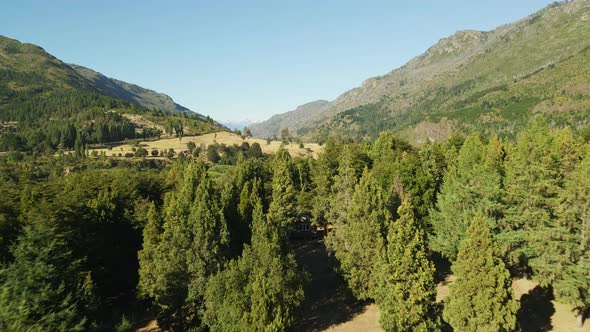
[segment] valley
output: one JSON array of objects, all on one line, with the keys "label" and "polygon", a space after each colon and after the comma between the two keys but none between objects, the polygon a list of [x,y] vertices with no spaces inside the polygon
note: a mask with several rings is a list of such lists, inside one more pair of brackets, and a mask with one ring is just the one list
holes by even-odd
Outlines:
[{"label": "valley", "polygon": [[[539,4],[509,1],[457,3],[338,2],[283,3],[259,1],[206,4],[201,2],[150,3],[56,2],[40,9],[22,1],[1,6],[0,23],[10,37],[0,36],[0,331],[234,332],[347,331],[477,332],[482,331],[590,331],[590,19],[590,0],[570,0]],[[342,92],[358,78],[366,78],[358,87]]]}]

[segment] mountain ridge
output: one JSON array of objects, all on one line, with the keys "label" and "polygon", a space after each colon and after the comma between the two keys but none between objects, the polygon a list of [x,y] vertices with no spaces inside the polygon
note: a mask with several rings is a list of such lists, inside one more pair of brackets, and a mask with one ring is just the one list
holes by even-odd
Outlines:
[{"label": "mountain ridge", "polygon": [[[489,131],[491,125],[477,120],[480,114],[492,119],[519,102],[507,102],[503,99],[535,98],[535,105],[523,105],[514,112],[520,115],[516,118],[502,116],[493,126],[499,130],[510,125],[521,126],[537,104],[558,96],[557,90],[547,91],[546,96],[536,94],[521,96],[518,91],[511,91],[519,80],[528,79],[546,69],[573,58],[578,62],[580,72],[586,71],[582,51],[590,45],[590,0],[578,0],[552,4],[516,22],[502,25],[490,31],[462,30],[440,40],[421,54],[413,58],[405,64],[381,76],[369,78],[360,85],[341,94],[323,111],[293,125],[284,124],[306,140],[320,140],[333,134],[365,138],[374,138],[383,130],[391,130],[417,143],[425,135],[432,139],[445,139],[419,129],[426,127],[450,127],[454,130],[442,130],[447,134],[455,130],[469,130],[484,127]],[[457,113],[467,107],[473,107],[471,112],[457,119]],[[485,103],[491,105],[490,110],[474,106]],[[578,74],[569,83],[583,80]],[[571,121],[562,113],[559,121]],[[499,123],[506,120],[513,122],[502,127]],[[561,80],[560,74],[554,72],[556,80]],[[578,98],[572,95],[567,98]]]},{"label": "mountain ridge", "polygon": [[130,83],[103,75],[103,74],[92,69],[76,64],[67,64],[71,67],[80,75],[92,83],[101,92],[112,97],[126,100],[149,109],[171,113],[190,111],[189,109],[177,103],[169,96],[163,93],[142,87],[136,84]]},{"label": "mountain ridge", "polygon": [[325,110],[329,106],[330,102],[326,100],[318,100],[306,103],[299,106],[294,110],[285,113],[273,115],[271,118],[262,122],[249,124],[249,128],[255,137],[266,138],[277,136],[279,136],[282,129],[286,128],[290,130],[299,128],[299,124],[301,124],[308,118],[319,114]]},{"label": "mountain ridge", "polygon": [[[54,153],[59,150],[66,151],[74,150],[81,156],[87,144],[101,144],[139,138],[164,137],[205,134],[226,129],[208,117],[187,111],[163,112],[146,108],[137,102],[114,97],[96,87],[94,83],[81,75],[73,68],[47,52],[39,46],[0,36],[0,151],[23,151],[37,153]],[[150,90],[135,86],[133,87],[145,96]],[[172,100],[162,97],[166,101]]]}]

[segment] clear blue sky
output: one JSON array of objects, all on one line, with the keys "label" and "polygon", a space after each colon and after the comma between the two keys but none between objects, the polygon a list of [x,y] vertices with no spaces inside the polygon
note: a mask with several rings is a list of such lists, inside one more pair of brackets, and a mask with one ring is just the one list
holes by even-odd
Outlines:
[{"label": "clear blue sky", "polygon": [[488,30],[524,17],[552,2],[545,0],[505,0],[483,1],[453,0],[380,1],[316,0],[283,1],[279,0],[203,1],[99,0],[3,0],[0,10],[0,34],[26,42],[37,44],[64,61],[89,67],[106,75],[169,94],[180,104],[219,120],[262,120],[273,114],[288,111],[303,103],[318,99],[334,99],[341,93],[360,84],[366,78],[386,73],[426,50],[440,39],[462,29]]}]

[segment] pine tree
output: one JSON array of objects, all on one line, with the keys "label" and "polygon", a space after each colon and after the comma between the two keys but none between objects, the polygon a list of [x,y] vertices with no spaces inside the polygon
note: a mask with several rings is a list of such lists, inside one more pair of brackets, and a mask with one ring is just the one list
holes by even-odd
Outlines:
[{"label": "pine tree", "polygon": [[355,187],[358,181],[355,170],[353,166],[352,155],[348,149],[343,152],[340,161],[336,176],[334,176],[333,184],[331,190],[329,205],[326,215],[327,222],[333,224],[334,230],[328,234],[326,241],[327,247],[336,252],[342,252],[345,250],[344,243],[344,237],[349,219],[349,212]]},{"label": "pine tree", "polygon": [[338,157],[340,154],[341,148],[330,139],[325,145],[323,151],[312,165],[312,177],[314,188],[313,214],[314,220],[318,225],[327,226],[332,191],[331,191],[334,181],[334,177],[337,173],[338,167]]},{"label": "pine tree", "polygon": [[414,217],[413,209],[409,200],[405,198],[398,210],[399,219],[391,224],[388,229],[387,246],[379,258],[374,271],[374,285],[373,296],[380,309],[380,324],[387,331],[434,331],[439,329],[441,321],[434,315],[435,311],[436,285],[434,281],[434,264],[427,259],[425,234]]},{"label": "pine tree", "polygon": [[187,264],[187,271],[190,277],[188,288],[188,293],[186,301],[196,306],[197,310],[202,310],[204,305],[204,294],[207,281],[209,277],[220,269],[224,260],[227,256],[228,238],[227,228],[219,202],[219,197],[217,196],[212,184],[206,173],[203,173],[195,194],[195,199],[189,217],[189,222],[192,227],[191,231],[192,241],[190,248],[186,254]]},{"label": "pine tree", "polygon": [[476,134],[471,134],[466,138],[457,158],[444,175],[444,181],[435,208],[431,212],[430,218],[434,234],[432,241],[432,248],[451,260],[455,260],[460,245],[465,236],[466,231],[476,211],[483,211],[486,215],[494,220],[500,216],[501,184],[501,179],[494,156],[497,146],[492,144],[487,149]]},{"label": "pine tree", "polygon": [[580,328],[583,323],[583,315],[590,306],[590,242],[589,238],[590,230],[590,181],[590,145],[587,145],[583,161],[566,177],[564,189],[559,193],[558,220],[558,228],[553,230],[552,234],[558,233],[563,235],[561,241],[548,248],[547,251],[552,251],[546,255],[554,258],[547,262],[552,275],[555,279],[553,285],[555,294],[558,301],[570,304],[576,308],[577,322]]},{"label": "pine tree", "polygon": [[260,161],[256,159],[248,159],[246,160],[240,160],[224,185],[221,195],[221,203],[223,208],[224,216],[227,222],[230,237],[231,257],[238,257],[241,253],[244,244],[249,243],[251,238],[251,215],[253,207],[253,203],[250,198],[252,191],[256,191],[260,197],[265,197],[265,192],[262,184],[263,174],[263,167]]},{"label": "pine tree", "polygon": [[468,229],[465,240],[461,246],[456,262],[452,265],[452,270],[457,279],[455,283],[450,286],[450,294],[445,304],[443,315],[444,319],[458,332],[483,331],[512,331],[516,329],[516,313],[519,306],[511,289],[511,281],[510,274],[501,259],[496,256],[497,248],[492,239],[488,219],[482,214],[478,212],[472,221]]},{"label": "pine tree", "polygon": [[63,236],[57,232],[54,227],[41,224],[36,224],[25,227],[22,235],[12,251],[15,261],[0,267],[0,330],[5,331],[85,331],[88,327],[84,305],[92,302],[91,280],[80,271],[80,262],[74,258]]},{"label": "pine tree", "polygon": [[556,218],[554,218],[556,199],[559,188],[559,166],[558,159],[554,153],[554,139],[542,118],[535,118],[519,136],[515,145],[509,152],[506,163],[505,193],[505,203],[508,207],[505,218],[501,221],[503,230],[499,239],[512,263],[522,262],[531,264],[531,266],[543,280],[543,259],[536,260],[543,255],[550,240],[546,237],[554,227]]},{"label": "pine tree", "polygon": [[265,217],[263,213],[260,198],[254,195],[252,199],[255,203],[253,214],[252,244],[245,246],[241,257],[228,263],[225,269],[211,278],[207,286],[205,320],[209,328],[213,331],[283,331],[287,329],[293,324],[295,309],[303,302],[303,289],[304,275],[298,270],[293,254],[287,253],[283,246],[285,242],[281,237],[284,232],[279,231],[277,222]]},{"label": "pine tree", "polygon": [[269,216],[281,231],[288,232],[289,229],[297,213],[295,205],[296,201],[296,192],[293,181],[291,170],[291,163],[290,158],[286,158],[276,157],[274,164],[272,184],[272,200],[269,207],[268,214]]},{"label": "pine tree", "polygon": [[367,299],[371,297],[370,291],[371,287],[371,275],[377,260],[383,250],[386,233],[386,224],[391,218],[386,206],[381,187],[366,168],[359,183],[355,188],[350,204],[346,222],[335,226],[336,237],[335,255],[339,262],[344,276],[355,297],[359,299]]},{"label": "pine tree", "polygon": [[140,254],[140,278],[139,289],[142,296],[152,298],[159,309],[158,321],[164,328],[183,329],[193,326],[200,326],[206,280],[219,269],[226,254],[225,250],[227,243],[227,231],[221,208],[218,203],[219,199],[214,190],[202,163],[189,163],[180,167],[184,170],[174,176],[179,182],[176,186],[175,190],[166,195],[164,202],[162,232],[159,237],[151,235],[157,227],[151,227],[146,233],[145,245]]},{"label": "pine tree", "polygon": [[160,237],[162,233],[162,221],[158,213],[155,203],[152,202],[149,208],[147,218],[148,216],[147,222],[143,230],[143,248],[138,252],[139,270],[139,274],[140,278],[138,287],[143,290],[154,289],[158,286],[150,284],[158,280],[154,266],[158,246],[160,242]]},{"label": "pine tree", "polygon": [[268,214],[266,220],[263,216],[261,207],[258,203],[254,213],[252,248],[255,263],[251,275],[251,311],[249,315],[249,320],[253,331],[284,331],[294,323],[295,310],[302,302],[304,298],[303,286],[307,276],[298,270],[294,255],[285,245],[286,241],[283,237],[286,233],[279,230],[280,220],[273,220],[275,216]]}]

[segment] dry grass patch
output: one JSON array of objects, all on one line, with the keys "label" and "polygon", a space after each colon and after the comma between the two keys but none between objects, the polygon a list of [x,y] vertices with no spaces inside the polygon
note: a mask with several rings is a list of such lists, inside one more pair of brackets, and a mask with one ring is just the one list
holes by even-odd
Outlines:
[{"label": "dry grass patch", "polygon": [[[266,140],[254,138],[248,138],[242,139],[240,136],[230,132],[218,132],[214,133],[196,136],[187,136],[180,138],[167,138],[154,141],[140,141],[139,146],[145,148],[148,152],[148,158],[152,158],[150,152],[154,149],[158,151],[172,149],[177,152],[187,150],[187,143],[194,142],[197,147],[203,146],[206,147],[211,144],[224,144],[228,146],[235,145],[239,146],[245,142],[251,145],[258,142],[264,154],[271,154],[277,151],[283,142],[279,141],[273,141],[267,142]],[[301,157],[310,156],[314,158],[318,156],[322,149],[321,145],[314,143],[305,143],[302,148],[296,143],[284,144],[284,148],[293,156],[297,156]],[[121,145],[113,146],[112,149],[90,149],[90,152],[95,151],[99,153],[103,152],[108,156],[117,156],[120,152],[123,156],[127,153],[133,153],[133,148],[136,147],[129,144],[123,144]]]}]

